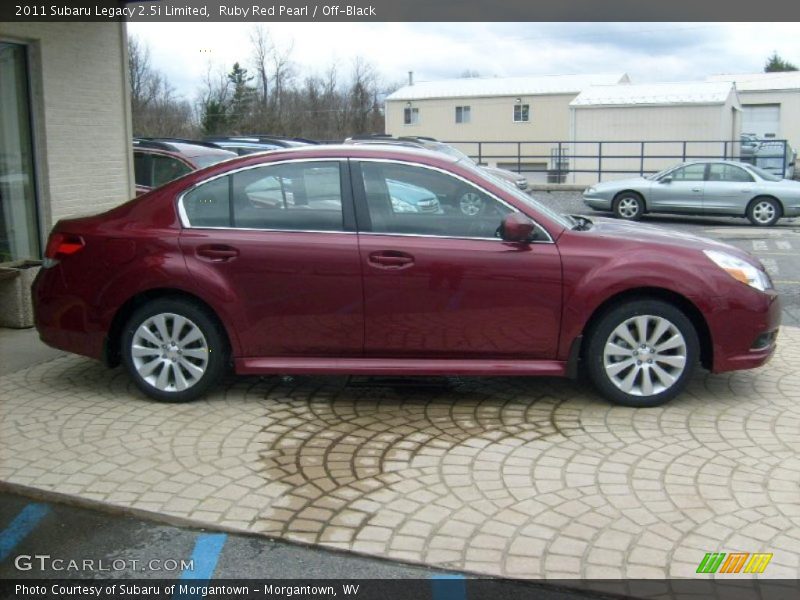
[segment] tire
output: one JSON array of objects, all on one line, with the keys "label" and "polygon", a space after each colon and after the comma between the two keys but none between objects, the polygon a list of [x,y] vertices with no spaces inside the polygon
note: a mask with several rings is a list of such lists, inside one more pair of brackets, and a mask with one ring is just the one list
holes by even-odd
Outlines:
[{"label": "tire", "polygon": [[612,208],[614,215],[618,218],[631,221],[636,221],[640,219],[645,210],[645,204],[641,195],[635,192],[622,192],[615,197]]},{"label": "tire", "polygon": [[[659,300],[644,299],[627,302],[605,312],[591,329],[586,352],[584,356],[591,381],[605,398],[616,404],[633,407],[652,407],[662,405],[679,394],[692,376],[699,359],[699,341],[694,326],[684,313],[673,305]],[[640,335],[640,327],[644,327],[644,335]]]},{"label": "tire", "polygon": [[467,190],[459,195],[459,209],[462,214],[469,217],[479,216],[483,211],[485,207],[485,201],[478,192]]},{"label": "tire", "polygon": [[757,197],[751,201],[747,209],[746,216],[754,226],[771,226],[777,223],[782,215],[782,207],[778,201],[772,198],[766,197]]},{"label": "tire", "polygon": [[162,402],[186,402],[199,398],[220,380],[228,364],[229,351],[226,337],[214,316],[195,302],[179,298],[162,298],[147,303],[133,313],[123,329],[121,343],[123,363],[134,382],[147,396]]}]

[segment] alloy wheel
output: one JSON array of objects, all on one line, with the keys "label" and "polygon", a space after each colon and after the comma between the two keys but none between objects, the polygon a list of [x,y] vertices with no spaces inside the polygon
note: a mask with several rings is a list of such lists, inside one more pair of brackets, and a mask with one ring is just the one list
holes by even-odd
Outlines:
[{"label": "alloy wheel", "polygon": [[662,393],[672,387],[685,370],[687,363],[687,343],[683,335],[676,325],[664,317],[652,315],[640,315],[625,320],[613,330],[606,341],[603,351],[603,364],[608,379],[620,390],[630,395],[646,397]]},{"label": "alloy wheel", "polygon": [[186,390],[198,383],[205,373],[209,362],[209,349],[207,340],[201,329],[191,320],[178,314],[170,313],[159,313],[148,318],[138,326],[134,333],[131,344],[131,355],[134,367],[141,378],[150,385],[163,392],[178,392]]},{"label": "alloy wheel", "polygon": [[465,192],[460,199],[460,209],[462,213],[468,216],[475,216],[479,214],[483,205],[483,200],[479,194],[472,192]]},{"label": "alloy wheel", "polygon": [[775,218],[776,212],[774,205],[768,201],[761,201],[754,205],[752,212],[753,218],[758,222],[762,224],[769,224]]},{"label": "alloy wheel", "polygon": [[638,200],[630,197],[624,197],[619,200],[618,205],[618,212],[623,218],[632,219],[638,215],[640,209]]}]

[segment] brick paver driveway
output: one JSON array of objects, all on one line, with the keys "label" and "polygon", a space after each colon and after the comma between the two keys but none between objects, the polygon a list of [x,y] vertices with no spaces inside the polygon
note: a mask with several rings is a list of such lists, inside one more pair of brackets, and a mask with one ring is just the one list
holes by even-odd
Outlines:
[{"label": "brick paver driveway", "polygon": [[800,328],[783,328],[778,355],[764,369],[727,375],[700,374],[681,398],[662,408],[643,410],[610,406],[582,385],[567,381],[523,378],[428,380],[413,388],[388,381],[336,378],[237,378],[201,402],[185,405],[154,404],[136,392],[124,373],[78,357],[62,358],[0,378],[0,480],[190,519],[203,523],[386,557],[494,575],[549,578],[692,577],[705,552],[774,552],[764,576],[796,578],[800,567]]}]

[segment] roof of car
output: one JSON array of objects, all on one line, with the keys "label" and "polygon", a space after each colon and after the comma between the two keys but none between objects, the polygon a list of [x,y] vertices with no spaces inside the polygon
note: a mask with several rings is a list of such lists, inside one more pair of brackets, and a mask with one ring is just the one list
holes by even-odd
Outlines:
[{"label": "roof of car", "polygon": [[133,142],[134,146],[138,148],[162,150],[177,152],[189,158],[197,156],[220,155],[224,156],[235,155],[235,153],[221,148],[212,143],[208,142],[199,141],[176,138],[134,138]]},{"label": "roof of car", "polygon": [[[459,162],[457,158],[438,152],[429,150],[416,146],[387,143],[368,143],[366,144],[349,144],[313,145],[298,147],[281,148],[270,152],[271,156],[298,158],[302,157],[317,158],[324,158],[328,155],[332,158],[344,158],[348,157],[361,158],[379,158],[407,160],[412,160],[416,158],[426,161],[434,161],[452,163]],[[255,155],[240,158],[245,159]]]}]

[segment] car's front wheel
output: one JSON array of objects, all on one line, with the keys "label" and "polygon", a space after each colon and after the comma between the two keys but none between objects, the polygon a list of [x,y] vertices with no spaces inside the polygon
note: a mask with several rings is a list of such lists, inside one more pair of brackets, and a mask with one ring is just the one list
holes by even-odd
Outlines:
[{"label": "car's front wheel", "polygon": [[632,192],[623,192],[615,197],[613,204],[613,211],[616,217],[627,220],[639,220],[644,212],[644,200],[639,194]]},{"label": "car's front wheel", "polygon": [[201,396],[220,379],[226,367],[228,354],[225,336],[216,320],[200,305],[182,298],[164,298],[152,301],[142,306],[132,314],[123,331],[122,338],[123,362],[136,385],[147,395],[159,401],[180,402],[193,400]]},{"label": "car's front wheel", "polygon": [[663,301],[646,299],[628,302],[606,312],[591,330],[585,357],[590,378],[603,396],[615,403],[626,406],[649,407],[661,405],[676,396],[684,389],[696,366],[699,355],[699,340],[693,324],[680,309]]},{"label": "car's front wheel", "polygon": [[772,226],[781,218],[782,214],[781,206],[774,198],[762,197],[753,200],[748,207],[747,212],[747,217],[753,225],[760,226]]}]

